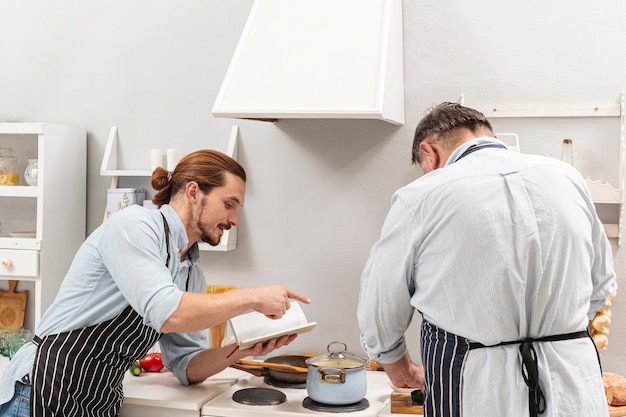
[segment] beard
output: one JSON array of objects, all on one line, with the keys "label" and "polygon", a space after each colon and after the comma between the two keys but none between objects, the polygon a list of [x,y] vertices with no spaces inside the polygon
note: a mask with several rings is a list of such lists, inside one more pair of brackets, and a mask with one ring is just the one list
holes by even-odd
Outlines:
[{"label": "beard", "polygon": [[[216,246],[220,244],[222,234],[219,234],[216,232],[212,234],[207,231],[203,229],[201,229],[201,241],[207,243],[212,246]],[[227,225],[217,225],[222,227],[220,228],[225,231],[230,229],[231,228]],[[221,229],[217,228],[213,230],[219,230]]]}]

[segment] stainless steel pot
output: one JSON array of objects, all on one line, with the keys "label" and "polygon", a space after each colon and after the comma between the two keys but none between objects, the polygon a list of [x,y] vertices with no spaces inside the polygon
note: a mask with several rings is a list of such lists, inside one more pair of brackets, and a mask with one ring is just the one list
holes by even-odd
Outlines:
[{"label": "stainless steel pot", "polygon": [[[306,383],[307,393],[311,399],[322,404],[337,405],[343,405],[356,403],[362,400],[367,393],[366,366],[367,361],[348,352],[346,344],[339,342],[332,342],[326,347],[330,355],[313,357],[306,360],[308,368]],[[336,350],[339,345],[342,349]]]}]

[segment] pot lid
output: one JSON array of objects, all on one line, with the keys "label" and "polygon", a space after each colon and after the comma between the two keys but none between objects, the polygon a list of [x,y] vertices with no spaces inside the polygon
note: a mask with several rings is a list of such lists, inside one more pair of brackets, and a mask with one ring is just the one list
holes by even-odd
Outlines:
[{"label": "pot lid", "polygon": [[347,351],[347,344],[340,342],[330,342],[327,346],[328,355],[309,358],[306,361],[307,365],[323,368],[344,368],[344,369],[365,367],[367,361]]}]

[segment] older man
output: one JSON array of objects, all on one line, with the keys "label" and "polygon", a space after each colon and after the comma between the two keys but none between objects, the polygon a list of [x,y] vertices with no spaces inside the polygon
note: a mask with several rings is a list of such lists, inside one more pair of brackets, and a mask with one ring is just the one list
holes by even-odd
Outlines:
[{"label": "older man", "polygon": [[[444,103],[432,109],[417,125],[412,152],[413,163],[419,164],[425,175],[395,192],[379,241],[373,246],[362,275],[358,313],[364,347],[370,357],[382,363],[391,381],[398,387],[425,387],[425,416],[480,417],[529,416],[608,416],[598,354],[586,328],[597,309],[605,304],[607,296],[617,290],[611,248],[582,176],[571,166],[556,159],[513,152],[494,136],[490,123],[481,112],[453,103]],[[422,315],[421,342],[422,367],[413,363],[408,354],[404,335],[416,309]]]}]

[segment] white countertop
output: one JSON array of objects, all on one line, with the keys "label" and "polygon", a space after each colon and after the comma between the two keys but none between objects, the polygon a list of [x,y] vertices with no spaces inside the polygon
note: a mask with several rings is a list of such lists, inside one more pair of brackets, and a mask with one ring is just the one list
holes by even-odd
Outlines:
[{"label": "white countertop", "polygon": [[[225,370],[213,376],[200,384],[185,387],[181,385],[174,375],[165,369],[158,373],[142,372],[141,376],[132,376],[129,371],[125,373],[123,385],[124,395],[124,404],[121,409],[124,416],[124,406],[132,406],[133,411],[136,406],[147,406],[151,407],[193,411],[198,415],[202,405],[230,387],[243,375],[250,375],[231,368],[226,368]],[[8,358],[0,355],[0,375],[3,373],[9,362]]]},{"label": "white countertop", "polygon": [[159,373],[144,372],[139,376],[134,376],[126,371],[123,384],[124,396],[124,404],[171,408],[183,410],[200,410],[203,404],[227,389],[235,383],[243,372],[227,367],[225,370],[211,377],[200,384],[183,387],[173,374],[165,369]]}]

